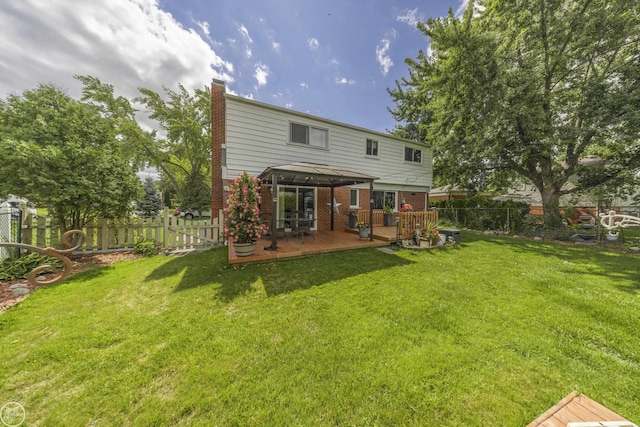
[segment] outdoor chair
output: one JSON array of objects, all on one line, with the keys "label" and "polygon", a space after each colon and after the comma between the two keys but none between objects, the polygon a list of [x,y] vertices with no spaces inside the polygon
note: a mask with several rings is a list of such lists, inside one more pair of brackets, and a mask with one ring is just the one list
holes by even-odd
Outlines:
[{"label": "outdoor chair", "polygon": [[311,236],[312,236],[311,232],[311,228],[313,224],[313,220],[309,219],[299,219],[297,222],[298,227],[297,228],[298,235],[302,238],[302,243],[304,243],[304,238],[305,234]]}]

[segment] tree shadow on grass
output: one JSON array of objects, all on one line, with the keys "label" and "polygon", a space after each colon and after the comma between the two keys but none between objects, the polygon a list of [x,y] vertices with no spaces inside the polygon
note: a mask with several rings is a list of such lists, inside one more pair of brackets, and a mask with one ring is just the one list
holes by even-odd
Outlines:
[{"label": "tree shadow on grass", "polygon": [[413,262],[392,254],[388,254],[373,248],[344,252],[331,253],[300,258],[274,261],[257,264],[235,265],[231,267],[228,263],[228,252],[226,247],[173,259],[157,268],[146,277],[145,281],[160,280],[182,273],[180,281],[174,291],[182,291],[202,286],[214,286],[218,288],[218,297],[226,303],[250,292],[261,285],[269,296],[301,290],[378,270],[412,264]]},{"label": "tree shadow on grass", "polygon": [[523,238],[516,238],[492,236],[475,233],[470,233],[465,236],[468,242],[484,241],[506,246],[512,250],[525,254],[529,253],[558,259],[566,262],[567,267],[563,271],[569,274],[576,274],[576,266],[588,275],[603,277],[612,281],[619,290],[634,294],[640,293],[640,255],[624,252],[619,248],[600,245],[582,245],[571,242],[543,241],[536,241]]}]

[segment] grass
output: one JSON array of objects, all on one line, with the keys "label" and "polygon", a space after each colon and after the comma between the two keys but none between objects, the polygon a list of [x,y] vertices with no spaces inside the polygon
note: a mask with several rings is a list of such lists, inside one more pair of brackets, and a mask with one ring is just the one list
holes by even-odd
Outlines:
[{"label": "grass", "polygon": [[593,247],[562,245],[463,233],[463,244],[456,248],[427,252],[400,251],[393,255],[372,249],[236,268],[228,267],[224,248],[180,258],[155,257],[88,271],[57,285],[42,289],[0,317],[0,402],[19,401],[27,410],[27,425],[364,425],[521,426],[527,424],[575,388],[638,424],[640,416],[640,257]]}]

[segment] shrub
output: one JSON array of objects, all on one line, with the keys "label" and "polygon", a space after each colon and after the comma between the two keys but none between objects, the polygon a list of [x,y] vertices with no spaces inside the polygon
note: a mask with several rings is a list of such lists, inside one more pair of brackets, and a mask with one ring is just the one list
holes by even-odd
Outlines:
[{"label": "shrub", "polygon": [[133,252],[147,257],[151,257],[158,254],[158,249],[156,245],[155,241],[151,240],[143,239],[135,243]]},{"label": "shrub", "polygon": [[265,227],[260,217],[259,202],[260,180],[250,175],[245,171],[241,176],[232,180],[227,200],[227,206],[224,211],[225,215],[225,222],[224,229],[229,242],[246,243],[250,243],[260,238],[265,232]]},{"label": "shrub", "polygon": [[[0,281],[8,281],[20,279],[26,279],[31,271],[35,268],[42,265],[50,265],[57,268],[62,268],[64,263],[58,258],[42,255],[36,252],[31,252],[18,258],[5,258],[0,264]],[[45,271],[42,273],[52,272],[53,270]]]}]

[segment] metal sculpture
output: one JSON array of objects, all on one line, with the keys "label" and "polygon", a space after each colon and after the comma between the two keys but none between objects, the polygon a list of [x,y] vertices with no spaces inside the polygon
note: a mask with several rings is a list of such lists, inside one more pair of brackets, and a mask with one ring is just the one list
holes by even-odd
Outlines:
[{"label": "metal sculpture", "polygon": [[609,214],[600,213],[600,222],[603,227],[608,230],[608,234],[614,236],[618,236],[619,231],[612,231],[614,230],[618,230],[622,228],[626,228],[636,226],[640,226],[640,218],[628,215],[618,214],[614,211],[609,211]]},{"label": "metal sculpture", "polygon": [[[71,254],[74,250],[79,249],[87,236],[81,230],[70,230],[61,235],[61,241],[64,246],[71,247],[67,249],[41,248],[27,244],[17,243],[0,243],[0,247],[15,247],[20,249],[24,249],[42,254],[48,256],[54,257],[62,261],[64,268],[60,269],[54,266],[47,264],[35,267],[29,274],[28,281],[34,286],[53,284],[62,280],[71,274],[72,264],[67,255]],[[51,269],[56,276],[47,280],[38,280],[38,274]],[[71,236],[75,236],[72,241]]]}]

